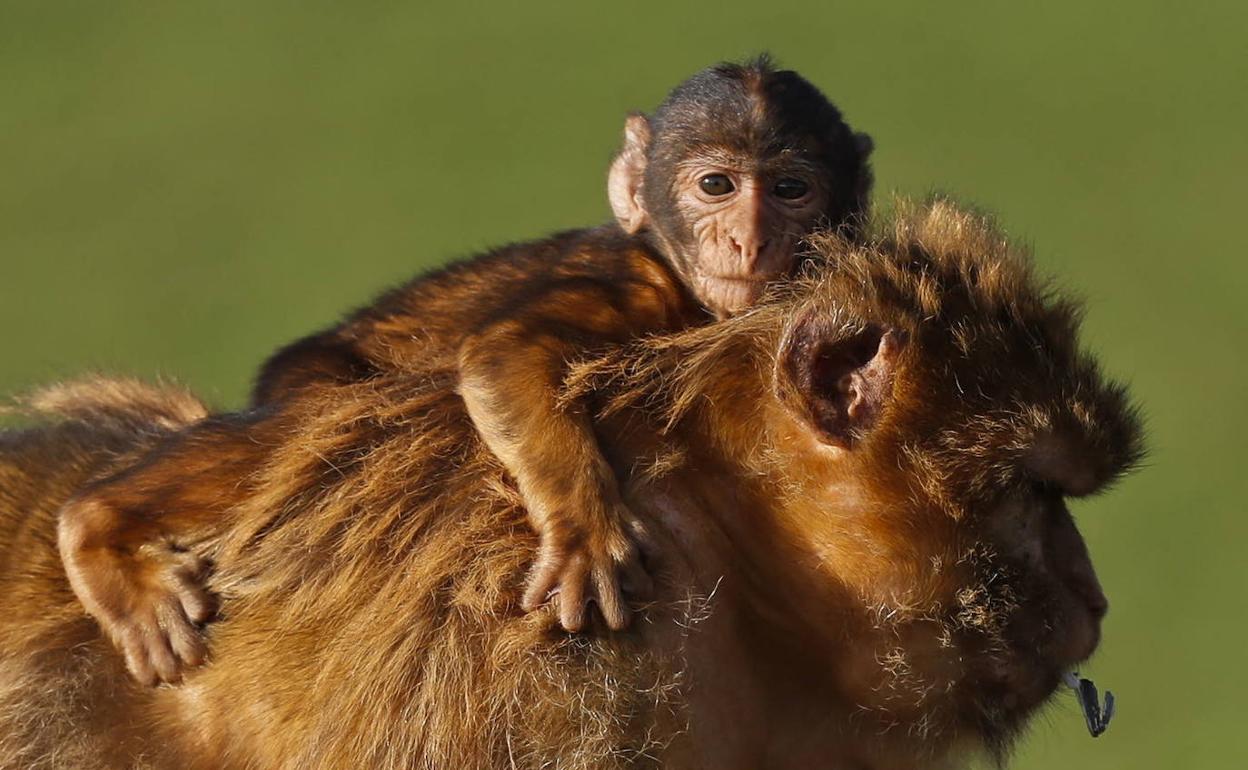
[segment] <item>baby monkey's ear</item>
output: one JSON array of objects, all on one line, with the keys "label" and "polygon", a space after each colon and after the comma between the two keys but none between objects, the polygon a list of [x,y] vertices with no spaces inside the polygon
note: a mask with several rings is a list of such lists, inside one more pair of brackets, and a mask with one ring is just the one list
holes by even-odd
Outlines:
[{"label": "baby monkey's ear", "polygon": [[824,443],[850,450],[869,433],[892,398],[895,373],[899,356],[906,343],[906,333],[880,324],[846,325],[835,321],[834,314],[814,311],[805,314],[792,326],[782,341],[777,364],[777,383],[782,400],[804,420]]},{"label": "baby monkey's ear", "polygon": [[641,199],[641,189],[646,169],[646,156],[651,136],[650,126],[646,117],[638,112],[627,117],[624,129],[623,144],[611,165],[608,180],[608,191],[610,203],[614,214],[621,227],[629,234],[637,234],[647,223],[648,217]]}]

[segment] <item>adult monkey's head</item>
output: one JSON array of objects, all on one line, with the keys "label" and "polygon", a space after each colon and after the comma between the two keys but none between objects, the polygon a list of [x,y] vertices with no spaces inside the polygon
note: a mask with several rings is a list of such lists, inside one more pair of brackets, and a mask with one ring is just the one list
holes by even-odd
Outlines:
[{"label": "adult monkey's head", "polygon": [[641,234],[666,256],[699,301],[719,318],[735,313],[757,301],[767,281],[794,273],[803,238],[816,227],[851,228],[866,208],[872,177],[867,160],[873,146],[868,135],[852,132],[836,109],[819,90],[795,72],[775,69],[767,56],[742,64],[720,64],[700,72],[675,88],[650,118],[636,113],[626,120],[623,146],[611,166],[608,187],[611,205],[621,227],[630,234]]}]

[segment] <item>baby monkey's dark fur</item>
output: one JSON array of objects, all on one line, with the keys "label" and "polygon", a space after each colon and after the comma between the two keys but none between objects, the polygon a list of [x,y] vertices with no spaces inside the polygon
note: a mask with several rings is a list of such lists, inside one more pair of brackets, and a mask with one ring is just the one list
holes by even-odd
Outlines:
[{"label": "baby monkey's dark fur", "polygon": [[[618,222],[501,249],[416,279],[328,329],[281,349],[262,369],[253,394],[257,413],[280,412],[291,402],[369,379],[408,372],[453,371],[475,427],[515,480],[541,543],[523,604],[531,610],[556,593],[564,629],[583,629],[588,601],[596,602],[610,628],[619,629],[629,622],[624,590],[643,596],[650,583],[639,556],[646,532],[621,500],[615,475],[601,452],[582,404],[560,404],[557,392],[569,361],[601,347],[652,333],[675,331],[738,312],[758,298],[766,281],[795,274],[803,238],[819,225],[851,231],[864,212],[871,182],[868,139],[851,131],[823,94],[795,73],[777,70],[764,58],[746,64],[713,66],[676,88],[651,119],[631,115],[608,184]],[[75,592],[125,656],[132,672],[143,682],[178,681],[183,667],[201,662],[206,652],[197,626],[213,617],[215,599],[202,588],[203,565],[183,534],[220,515],[229,496],[194,493],[198,477],[221,463],[249,462],[249,437],[231,419],[218,419],[185,430],[133,467],[88,489],[64,506],[58,543]]]}]

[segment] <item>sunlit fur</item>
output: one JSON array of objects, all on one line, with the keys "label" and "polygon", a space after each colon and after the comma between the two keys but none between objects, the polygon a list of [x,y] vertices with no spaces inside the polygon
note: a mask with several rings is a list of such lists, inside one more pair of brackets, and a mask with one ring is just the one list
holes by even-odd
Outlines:
[{"label": "sunlit fur", "polygon": [[[946,767],[984,746],[998,753],[1068,664],[1058,644],[1082,622],[1045,557],[1029,561],[1026,527],[1001,526],[1008,512],[1054,503],[1053,480],[1035,475],[1029,446],[1041,437],[1078,455],[1099,488],[1128,468],[1140,452],[1137,422],[1120,388],[1106,384],[1076,346],[1073,307],[1049,295],[992,225],[945,202],[903,208],[867,246],[828,237],[816,243],[822,268],[749,313],[724,322],[630,345],[575,367],[566,396],[593,401],[598,431],[634,508],[661,540],[659,596],[627,634],[564,635],[550,610],[526,615],[518,609],[522,573],[537,546],[508,478],[472,433],[449,371],[347,384],[253,418],[248,473],[200,473],[184,483],[224,489],[230,504],[195,538],[216,562],[211,586],[225,598],[223,619],[209,628],[215,660],[178,687],[150,690],[135,685],[74,600],[56,561],[53,510],[87,478],[118,464],[197,412],[144,396],[115,401],[93,422],[96,383],[76,390],[83,407],[0,441],[0,767],[369,768],[860,768]],[[835,339],[875,323],[906,334],[892,394],[875,426],[848,451],[820,443],[783,365],[787,344],[813,317]],[[1019,639],[1040,618],[1049,630]]]},{"label": "sunlit fur", "polygon": [[[837,110],[812,84],[762,58],[742,65],[721,64],[700,72],[677,87],[653,115],[654,131],[640,114],[626,120],[625,144],[609,171],[608,192],[618,222],[503,247],[415,278],[348,316],[342,322],[292,343],[270,357],[259,372],[252,406],[260,412],[303,397],[318,403],[317,389],[398,377],[421,381],[427,370],[453,362],[459,393],[478,435],[515,481],[542,547],[529,571],[523,607],[558,604],[563,629],[578,632],[595,611],[614,629],[625,629],[651,581],[640,556],[647,542],[644,526],[621,498],[617,476],[602,452],[585,408],[555,409],[569,359],[649,334],[671,333],[741,309],[759,296],[767,279],[787,279],[799,263],[794,248],[816,223],[853,229],[867,203],[870,140],[850,131]],[[212,617],[215,599],[203,589],[201,561],[186,536],[214,519],[223,495],[178,489],[181,479],[207,472],[219,457],[249,468],[258,448],[243,430],[248,416],[219,417],[165,445],[134,467],[88,488],[67,502],[59,517],[59,545],[71,586],[88,612],[101,624],[140,683],[177,683],[185,669],[201,664],[208,650],[199,626]],[[672,163],[710,157],[737,180],[739,193],[689,211],[668,199],[678,185]],[[694,221],[712,223],[707,254],[684,238]],[[802,196],[783,198],[775,188],[799,175],[810,184]]]}]

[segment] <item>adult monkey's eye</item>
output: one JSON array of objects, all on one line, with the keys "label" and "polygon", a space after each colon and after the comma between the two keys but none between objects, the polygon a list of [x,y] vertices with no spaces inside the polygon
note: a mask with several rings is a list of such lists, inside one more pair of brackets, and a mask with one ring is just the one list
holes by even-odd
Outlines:
[{"label": "adult monkey's eye", "polygon": [[732,182],[726,175],[720,174],[711,174],[701,178],[699,181],[700,188],[705,193],[712,196],[722,196],[733,192],[735,188]]},{"label": "adult monkey's eye", "polygon": [[806,195],[809,189],[809,185],[805,182],[799,179],[793,178],[785,178],[778,181],[773,188],[773,192],[777,197],[788,200],[798,199]]}]

